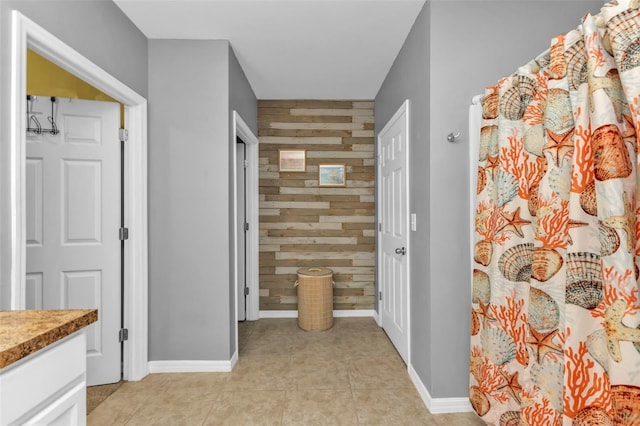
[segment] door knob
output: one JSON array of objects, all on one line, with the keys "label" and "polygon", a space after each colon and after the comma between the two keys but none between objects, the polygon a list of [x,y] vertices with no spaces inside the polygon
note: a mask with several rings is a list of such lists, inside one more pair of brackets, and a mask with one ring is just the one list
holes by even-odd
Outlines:
[{"label": "door knob", "polygon": [[406,253],[406,251],[405,247],[401,247],[403,248],[397,248],[395,249],[395,253],[398,254],[405,255]]}]

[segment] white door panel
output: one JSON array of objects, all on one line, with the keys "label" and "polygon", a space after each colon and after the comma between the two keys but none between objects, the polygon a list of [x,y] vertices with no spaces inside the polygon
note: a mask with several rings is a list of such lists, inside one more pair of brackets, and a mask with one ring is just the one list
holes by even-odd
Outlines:
[{"label": "white door panel", "polygon": [[[121,308],[120,284],[120,244],[119,235],[121,206],[120,187],[120,144],[118,132],[120,115],[118,103],[62,99],[58,98],[54,106],[54,119],[59,131],[59,135],[28,133],[26,169],[27,193],[27,308],[62,309],[98,308],[98,321],[87,328],[87,381],[89,385],[117,382],[120,378],[120,344],[118,340]],[[42,126],[48,128],[51,106],[50,97],[39,97],[29,105]]]},{"label": "white door panel", "polygon": [[390,121],[379,134],[379,218],[381,225],[379,233],[379,274],[380,280],[379,285],[382,297],[379,309],[382,326],[403,359],[408,362],[408,263],[407,250],[409,241],[408,230],[408,193],[407,188],[408,142],[407,109],[401,109]]},{"label": "white door panel", "polygon": [[238,294],[237,298],[238,302],[238,320],[243,322],[246,318],[246,297],[245,293],[246,283],[246,236],[245,223],[247,222],[246,215],[246,171],[245,167],[246,153],[246,147],[245,143],[236,142],[237,158],[237,175],[236,179],[237,191],[237,203],[236,207],[237,215],[237,247],[236,251],[237,261],[237,278],[238,286],[237,290]]}]

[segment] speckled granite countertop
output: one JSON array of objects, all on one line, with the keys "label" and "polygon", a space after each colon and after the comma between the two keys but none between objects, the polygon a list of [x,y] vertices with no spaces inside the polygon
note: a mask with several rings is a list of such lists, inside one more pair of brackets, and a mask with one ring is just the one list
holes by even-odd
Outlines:
[{"label": "speckled granite countertop", "polygon": [[87,309],[83,310],[34,310],[0,311],[0,369],[5,367],[97,321],[98,313],[96,309]]}]

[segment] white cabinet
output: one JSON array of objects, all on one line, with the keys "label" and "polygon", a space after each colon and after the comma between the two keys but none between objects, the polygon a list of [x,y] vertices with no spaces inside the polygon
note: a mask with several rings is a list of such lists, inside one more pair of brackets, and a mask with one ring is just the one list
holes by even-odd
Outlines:
[{"label": "white cabinet", "polygon": [[86,424],[86,338],[83,331],[78,331],[0,370],[0,425],[60,425],[69,426]]}]

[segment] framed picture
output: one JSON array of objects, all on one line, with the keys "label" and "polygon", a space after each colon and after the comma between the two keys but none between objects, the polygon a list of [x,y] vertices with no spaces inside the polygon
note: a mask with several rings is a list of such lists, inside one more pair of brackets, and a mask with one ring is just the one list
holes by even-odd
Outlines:
[{"label": "framed picture", "polygon": [[342,187],[346,186],[346,169],[345,164],[320,164],[318,169],[319,173],[319,187]]},{"label": "framed picture", "polygon": [[284,172],[306,172],[305,150],[287,150],[279,149],[279,171]]}]

